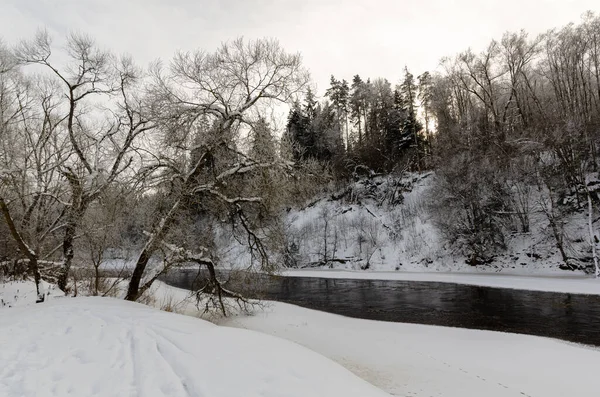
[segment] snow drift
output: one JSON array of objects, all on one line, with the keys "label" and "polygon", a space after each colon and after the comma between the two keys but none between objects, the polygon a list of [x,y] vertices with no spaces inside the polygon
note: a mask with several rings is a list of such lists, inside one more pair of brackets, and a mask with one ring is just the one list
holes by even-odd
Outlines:
[{"label": "snow drift", "polygon": [[220,327],[199,319],[159,311],[139,304],[108,298],[52,299],[46,304],[4,310],[0,319],[0,395],[10,397],[37,396],[51,397],[58,396],[145,396],[245,397],[322,396],[359,397],[388,395],[333,362],[292,342],[250,331]]}]

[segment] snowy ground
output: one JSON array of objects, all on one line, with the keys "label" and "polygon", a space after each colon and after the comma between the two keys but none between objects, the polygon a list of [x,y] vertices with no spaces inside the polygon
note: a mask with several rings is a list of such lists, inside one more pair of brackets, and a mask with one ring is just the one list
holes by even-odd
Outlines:
[{"label": "snowy ground", "polygon": [[62,396],[141,396],[248,397],[319,396],[362,397],[387,395],[337,364],[307,349],[282,339],[251,331],[223,327],[198,319],[152,309],[142,305],[109,298],[54,298],[45,303],[3,310],[0,317],[0,396],[12,397],[35,396],[45,397]]},{"label": "snowy ground", "polygon": [[[35,302],[37,298],[37,293],[34,282],[29,281],[12,281],[8,282],[0,282],[0,309],[25,306],[29,305]],[[57,295],[62,295],[62,292],[54,286],[42,281],[41,284],[41,289],[47,297],[53,297]]]},{"label": "snowy ground", "polygon": [[319,270],[286,270],[281,274],[287,276],[356,279],[381,280],[393,280],[426,281],[475,285],[504,288],[584,294],[600,295],[600,279],[579,275],[564,275],[530,276],[497,274],[449,272],[399,272],[365,271]]},{"label": "snowy ground", "polygon": [[417,397],[441,396],[448,397],[476,396],[481,397],[594,397],[599,395],[600,383],[598,372],[600,365],[600,350],[540,337],[484,331],[360,320],[310,310],[282,303],[273,303],[265,312],[252,316],[239,316],[220,322],[224,325],[255,330],[297,342],[341,364],[359,376],[393,395]]},{"label": "snowy ground", "polygon": [[[552,339],[525,335],[411,324],[392,323],[355,319],[306,309],[278,302],[268,302],[264,310],[252,316],[242,315],[219,320],[219,325],[256,330],[296,342],[337,362],[367,381],[393,395],[412,397],[442,396],[447,397],[483,396],[488,397],[528,396],[533,397],[596,397],[600,386],[597,371],[600,366],[600,350]],[[191,315],[197,311],[187,291],[158,283],[154,291],[157,306],[167,303]]]},{"label": "snowy ground", "polygon": [[[271,301],[253,316],[240,315],[220,320],[220,327],[202,320],[154,310],[141,305],[108,298],[51,298],[44,304],[35,304],[32,282],[0,285],[0,294],[7,302],[0,314],[0,396],[167,396],[382,396],[386,394],[355,377],[361,378],[393,395],[411,397],[452,396],[521,397],[596,396],[599,386],[600,350],[545,338],[485,331],[353,319]],[[153,287],[154,305],[197,317],[198,311],[188,291],[171,287],[159,282]],[[249,329],[278,337],[274,338],[230,327]],[[357,375],[353,375],[331,361],[336,362]],[[295,342],[313,351],[279,339]]]}]

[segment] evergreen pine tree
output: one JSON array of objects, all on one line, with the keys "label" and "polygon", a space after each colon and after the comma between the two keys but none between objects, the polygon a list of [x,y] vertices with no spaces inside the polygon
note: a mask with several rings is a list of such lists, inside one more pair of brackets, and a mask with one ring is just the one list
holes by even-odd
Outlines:
[{"label": "evergreen pine tree", "polygon": [[294,161],[299,161],[306,157],[308,151],[315,145],[310,134],[308,134],[308,121],[301,108],[300,104],[296,101],[292,106],[288,118],[286,129],[285,139],[291,147],[293,157]]},{"label": "evergreen pine tree", "polygon": [[424,143],[420,132],[422,128],[421,124],[418,122],[416,114],[416,107],[417,87],[415,83],[413,75],[408,70],[405,66],[405,76],[400,88],[403,105],[403,109],[405,113],[405,118],[402,127],[402,136],[411,136],[411,147],[413,147],[415,151],[416,163],[417,170],[421,170],[421,161],[423,145]]},{"label": "evergreen pine tree", "polygon": [[272,162],[277,158],[275,140],[272,134],[271,129],[267,121],[264,117],[260,117],[252,126],[251,133],[251,144],[249,154],[250,157],[255,160],[261,162]]},{"label": "evergreen pine tree", "polygon": [[336,110],[336,115],[340,133],[344,130],[344,125],[346,132],[346,139],[347,149],[349,146],[349,136],[347,119],[348,111],[348,102],[350,90],[347,80],[338,81],[332,74],[330,82],[330,87],[326,91],[326,96],[329,97]]},{"label": "evergreen pine tree", "polygon": [[362,80],[359,75],[355,75],[352,82],[350,98],[349,99],[349,104],[350,116],[353,123],[357,126],[358,130],[358,142],[359,146],[362,146],[363,140],[363,136],[362,125],[364,113],[365,101],[365,84]]},{"label": "evergreen pine tree", "polygon": [[310,87],[308,87],[305,98],[304,105],[304,113],[310,122],[314,119],[317,106],[318,103]]},{"label": "evergreen pine tree", "polygon": [[423,110],[425,126],[425,130],[426,146],[429,155],[431,155],[431,142],[430,119],[432,105],[433,95],[433,83],[432,78],[430,73],[426,71],[418,77],[418,96],[420,103],[420,105]]}]

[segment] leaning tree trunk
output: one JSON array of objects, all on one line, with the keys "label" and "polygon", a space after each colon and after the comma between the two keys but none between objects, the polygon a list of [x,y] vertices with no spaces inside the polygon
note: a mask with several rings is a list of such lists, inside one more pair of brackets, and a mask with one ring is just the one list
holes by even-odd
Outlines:
[{"label": "leaning tree trunk", "polygon": [[167,214],[162,218],[149,237],[147,242],[139,256],[137,261],[128,286],[128,290],[125,299],[131,301],[135,301],[141,296],[140,286],[145,270],[152,255],[168,231],[173,221],[179,210],[181,199],[178,199],[173,205]]},{"label": "leaning tree trunk", "polygon": [[[162,240],[169,231],[172,224],[179,211],[186,194],[184,194],[175,201],[169,210],[160,220],[154,228],[137,260],[128,286],[128,290],[125,299],[132,301],[136,301],[144,291],[139,288],[146,268],[151,257],[156,249],[162,242]],[[196,162],[194,166],[186,176],[183,182],[182,188],[183,192],[188,192],[196,177],[201,170],[207,155],[205,151]],[[231,120],[221,126],[225,130],[230,126]]]}]

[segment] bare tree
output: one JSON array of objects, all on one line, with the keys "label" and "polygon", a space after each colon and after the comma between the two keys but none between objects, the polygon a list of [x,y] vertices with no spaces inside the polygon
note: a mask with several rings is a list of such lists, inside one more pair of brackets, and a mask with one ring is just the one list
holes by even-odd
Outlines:
[{"label": "bare tree", "polygon": [[[210,213],[210,207],[219,209],[213,213],[227,214],[233,232],[242,231],[247,245],[260,259],[262,267],[269,267],[268,254],[262,243],[263,233],[250,216],[265,203],[260,193],[245,189],[244,180],[264,169],[285,168],[287,164],[279,159],[265,159],[255,158],[237,144],[245,131],[244,127],[252,123],[254,116],[272,102],[288,102],[308,83],[308,75],[301,66],[300,55],[287,54],[276,41],[268,40],[246,41],[239,39],[224,44],[214,53],[198,52],[177,54],[166,71],[159,62],[153,67],[152,108],[156,122],[160,125],[164,150],[157,155],[155,162],[146,168],[145,175],[156,175],[161,183],[168,181],[167,193],[171,204],[156,221],[137,260],[125,299],[137,300],[165,268],[158,269],[146,282],[142,283],[150,259],[158,249],[166,244],[169,233],[182,210],[193,201]],[[217,260],[210,248],[197,245],[185,258],[207,267],[218,293],[223,291],[213,269]],[[209,129],[201,128],[200,124],[208,119]]]},{"label": "bare tree", "polygon": [[[445,70],[433,79],[431,108],[437,123],[436,150],[440,167],[438,187],[450,194],[469,185],[473,176],[477,182],[471,189],[468,209],[485,208],[486,194],[486,164],[498,170],[489,182],[502,181],[504,194],[494,194],[502,211],[491,212],[490,225],[497,223],[504,232],[514,233],[512,223],[518,224],[521,233],[530,233],[530,208],[538,208],[545,216],[550,232],[548,237],[554,239],[565,268],[582,269],[574,262],[587,260],[587,256],[575,251],[585,249],[569,236],[564,226],[587,202],[588,214],[592,214],[596,195],[589,192],[587,182],[597,171],[598,126],[600,122],[600,83],[599,77],[600,17],[588,12],[580,24],[571,24],[559,29],[553,29],[538,37],[530,38],[524,31],[505,34],[499,42],[493,41],[481,55],[467,50],[455,58],[449,58],[442,62]],[[470,164],[466,172],[459,172],[462,158]],[[450,240],[456,240],[461,234],[452,229]],[[448,209],[442,209],[441,222],[448,218]],[[589,232],[592,237],[594,218]],[[591,253],[593,259],[595,248],[592,244]]]},{"label": "bare tree", "polygon": [[68,35],[66,49],[68,64],[62,69],[53,64],[51,40],[46,31],[39,31],[33,40],[21,42],[16,51],[17,60],[24,65],[34,64],[40,65],[50,72],[66,98],[60,107],[59,123],[57,134],[62,134],[68,138],[70,152],[68,160],[59,168],[70,189],[64,217],[62,251],[63,257],[61,269],[58,279],[58,286],[66,293],[69,274],[74,255],[74,243],[79,225],[88,208],[102,193],[109,186],[132,165],[133,159],[130,155],[137,137],[153,127],[143,113],[142,100],[138,96],[142,74],[129,57],[117,58],[108,52],[100,50],[92,39],[84,35]]},{"label": "bare tree", "polygon": [[42,77],[28,78],[22,75],[15,60],[9,52],[0,46],[0,132],[0,210],[19,251],[27,263],[29,271],[34,278],[38,292],[38,299],[44,299],[40,286],[41,275],[40,267],[56,250],[56,235],[62,226],[64,214],[64,185],[59,176],[59,170],[66,158],[65,141],[55,134],[59,119],[57,115],[58,97],[55,85],[50,81]]},{"label": "bare tree", "polygon": [[592,257],[594,264],[594,273],[596,278],[600,278],[600,266],[598,258],[597,249],[598,238],[596,236],[593,224],[594,209],[592,197],[596,189],[594,189],[596,184],[588,179],[586,182],[586,187],[588,207],[588,224],[589,242],[591,249],[592,253]]},{"label": "bare tree", "polygon": [[[81,236],[76,245],[76,258],[92,265],[83,267],[83,273],[89,281],[89,294],[94,295],[105,295],[111,292],[115,285],[122,281],[126,275],[125,264],[117,266],[111,262],[109,254],[123,247],[123,235],[125,224],[131,215],[131,208],[126,204],[134,202],[130,197],[132,194],[130,186],[119,185],[107,189],[97,201],[92,204],[82,220],[79,233]],[[102,272],[102,265],[107,264],[111,265],[106,267],[106,271]],[[90,269],[93,273],[89,274]]]}]

